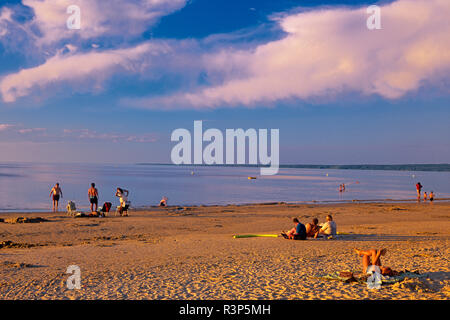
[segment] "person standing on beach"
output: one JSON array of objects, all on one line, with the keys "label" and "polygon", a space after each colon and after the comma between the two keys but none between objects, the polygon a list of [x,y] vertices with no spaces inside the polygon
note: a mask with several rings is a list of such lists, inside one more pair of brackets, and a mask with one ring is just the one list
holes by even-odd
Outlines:
[{"label": "person standing on beach", "polygon": [[62,191],[60,187],[59,183],[55,183],[57,184],[52,188],[50,193],[50,197],[52,197],[53,205],[53,212],[57,212],[58,210],[58,206],[60,198],[60,197],[62,198],[63,196]]},{"label": "person standing on beach", "polygon": [[116,193],[115,196],[118,197],[119,197],[120,203],[120,205],[119,212],[121,216],[126,208],[128,200],[129,191],[128,190],[117,187]]},{"label": "person standing on beach", "polygon": [[421,195],[421,191],[423,186],[422,186],[420,182],[419,181],[416,185],[417,197],[420,202]]},{"label": "person standing on beach", "polygon": [[[98,208],[98,200],[99,196],[98,195],[98,191],[95,187],[95,183],[91,183],[91,187],[88,191],[88,194],[90,203],[90,207],[91,211],[92,212],[96,212]],[[95,211],[93,210],[94,204],[95,206]]]},{"label": "person standing on beach", "polygon": [[427,192],[424,192],[424,194],[423,199],[425,203],[427,200],[427,195],[428,197]]}]

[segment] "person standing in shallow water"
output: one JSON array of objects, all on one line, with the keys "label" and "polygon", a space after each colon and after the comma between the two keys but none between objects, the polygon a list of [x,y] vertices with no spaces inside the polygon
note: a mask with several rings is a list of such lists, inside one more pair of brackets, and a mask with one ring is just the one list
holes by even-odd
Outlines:
[{"label": "person standing in shallow water", "polygon": [[432,205],[435,195],[433,191],[431,191],[429,197],[430,202]]},{"label": "person standing in shallow water", "polygon": [[[89,200],[90,202],[90,206],[91,212],[96,212],[98,208],[98,200],[99,196],[98,195],[98,191],[95,187],[95,183],[93,183],[92,182],[91,187],[88,191]],[[95,204],[95,211],[93,210],[94,206]]]},{"label": "person standing in shallow water", "polygon": [[422,186],[420,182],[419,181],[416,185],[417,197],[418,201],[420,201],[421,195],[421,191],[423,186]]},{"label": "person standing in shallow water", "polygon": [[58,210],[58,208],[60,197],[62,198],[63,196],[62,191],[60,187],[59,183],[55,183],[57,184],[52,188],[50,193],[50,197],[52,197],[53,205],[53,212],[57,212]]}]

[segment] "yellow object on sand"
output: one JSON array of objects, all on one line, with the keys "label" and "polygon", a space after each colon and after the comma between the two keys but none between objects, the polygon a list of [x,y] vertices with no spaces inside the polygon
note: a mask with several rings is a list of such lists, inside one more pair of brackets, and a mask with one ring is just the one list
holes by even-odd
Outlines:
[{"label": "yellow object on sand", "polygon": [[234,235],[233,238],[242,238],[259,237],[278,237],[278,235],[276,234],[250,234],[246,235]]},{"label": "yellow object on sand", "polygon": [[337,235],[350,235],[350,233],[341,232],[337,232]]}]

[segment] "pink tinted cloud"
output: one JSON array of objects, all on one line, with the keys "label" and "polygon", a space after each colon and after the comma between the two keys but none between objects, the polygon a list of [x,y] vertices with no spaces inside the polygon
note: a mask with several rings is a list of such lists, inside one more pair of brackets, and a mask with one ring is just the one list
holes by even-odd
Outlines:
[{"label": "pink tinted cloud", "polygon": [[0,134],[2,142],[11,142],[22,141],[42,143],[51,142],[70,142],[77,141],[92,142],[101,141],[119,143],[150,143],[158,141],[158,134],[153,132],[140,134],[117,133],[113,132],[100,132],[89,129],[67,129],[50,131],[46,128],[39,128],[27,127],[22,124],[0,124]]},{"label": "pink tinted cloud", "polygon": [[24,69],[16,73],[8,75],[1,79],[0,84],[0,92],[4,102],[14,102],[17,98],[28,95],[32,89],[37,88],[43,89],[50,84],[64,82],[71,82],[75,87],[77,83],[83,85],[82,80],[88,78],[92,81],[95,81],[97,85],[117,71],[140,72],[141,68],[144,68],[143,57],[148,54],[153,54],[156,52],[165,52],[166,48],[162,45],[148,43],[144,43],[135,47],[123,49],[108,50],[101,52],[93,51],[86,53],[73,53],[65,54],[59,53],[49,59],[44,63],[36,67],[28,69]]},{"label": "pink tinted cloud", "polygon": [[[34,17],[32,21],[28,23],[29,29],[36,28],[40,31],[40,36],[36,37],[36,41],[42,45],[46,45],[57,42],[62,39],[66,39],[77,36],[83,39],[88,39],[103,36],[111,36],[118,35],[126,37],[141,33],[156,22],[163,16],[168,14],[181,8],[186,4],[187,0],[138,0],[134,1],[110,0],[22,0],[23,4],[33,9]],[[67,12],[67,8],[72,5],[76,5],[80,8],[81,16],[81,29],[76,31],[66,28],[66,22],[70,15]]]},{"label": "pink tinted cloud", "polygon": [[10,129],[16,126],[9,124],[0,124],[0,132],[9,130]]},{"label": "pink tinted cloud", "polygon": [[148,143],[156,142],[158,138],[156,134],[152,133],[136,135],[134,134],[105,133],[100,133],[96,131],[88,129],[63,129],[63,137],[66,138],[89,141],[88,140],[96,141],[100,140],[114,142],[114,143],[125,142]]},{"label": "pink tinted cloud", "polygon": [[158,108],[175,109],[184,107],[191,108],[209,108],[240,105],[254,106],[261,103],[293,98],[305,99],[335,95],[346,92],[356,92],[367,95],[376,94],[388,99],[396,99],[425,85],[433,85],[449,78],[450,72],[450,0],[399,0],[392,3],[381,6],[381,30],[368,30],[366,24],[367,14],[366,7],[356,9],[348,8],[328,8],[281,16],[276,18],[280,26],[286,33],[285,37],[256,47],[250,50],[238,50],[226,48],[217,53],[203,55],[204,68],[211,74],[223,74],[220,83],[190,92],[167,96],[125,100],[128,105],[145,108]]}]

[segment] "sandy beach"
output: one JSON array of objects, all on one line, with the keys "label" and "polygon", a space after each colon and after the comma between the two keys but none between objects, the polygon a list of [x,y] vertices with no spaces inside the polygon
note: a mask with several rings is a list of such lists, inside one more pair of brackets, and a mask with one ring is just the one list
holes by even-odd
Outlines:
[{"label": "sandy beach", "polygon": [[[130,217],[109,216],[105,218],[74,218],[62,213],[1,213],[0,228],[0,299],[442,299],[447,300],[450,296],[449,242],[450,238],[450,202],[435,202],[434,204],[420,203],[275,204],[153,208],[130,212]],[[346,270],[361,271],[361,259],[354,253],[353,248],[365,249],[387,247],[387,255],[382,258],[383,265],[399,270],[419,271],[424,277],[382,286],[381,290],[368,290],[365,284],[323,280],[316,276]],[[332,214],[338,226],[338,232],[347,233],[331,240],[321,239],[309,239],[305,241],[289,241],[282,238],[255,238],[233,239],[235,234],[277,234],[290,228],[292,217],[298,217],[303,224],[316,217],[323,223],[327,214]],[[81,289],[69,290],[66,285],[67,277],[66,270],[69,265],[78,265],[81,271]],[[17,217],[29,218],[23,224]]]}]

